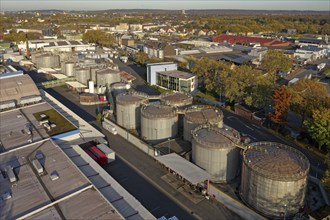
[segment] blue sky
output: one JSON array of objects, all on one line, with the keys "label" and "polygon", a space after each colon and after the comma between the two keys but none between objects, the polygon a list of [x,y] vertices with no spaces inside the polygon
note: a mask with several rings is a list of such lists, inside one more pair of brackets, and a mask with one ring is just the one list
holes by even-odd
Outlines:
[{"label": "blue sky", "polygon": [[67,0],[59,0],[55,1],[49,0],[41,0],[37,1],[29,0],[0,0],[0,7],[1,11],[17,11],[26,10],[49,9],[80,10],[92,10],[115,9],[187,9],[244,9],[287,10],[321,10],[323,11],[330,10],[330,0],[256,0],[252,1],[248,0],[205,0],[207,1],[199,0],[132,0],[128,1],[124,0]]}]

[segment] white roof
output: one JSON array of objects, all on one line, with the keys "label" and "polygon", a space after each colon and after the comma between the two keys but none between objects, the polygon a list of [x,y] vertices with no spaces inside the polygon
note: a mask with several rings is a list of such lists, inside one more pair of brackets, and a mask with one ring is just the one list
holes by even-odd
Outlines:
[{"label": "white roof", "polygon": [[67,78],[67,76],[63,74],[53,74],[51,75],[58,79],[62,79]]},{"label": "white roof", "polygon": [[177,173],[188,181],[192,184],[195,185],[211,178],[210,174],[205,171],[187,160],[183,158],[175,153],[165,155],[156,157],[154,158],[164,165]]},{"label": "white roof", "polygon": [[87,88],[87,86],[79,82],[75,81],[69,81],[71,82],[66,82],[66,84],[74,88]]}]

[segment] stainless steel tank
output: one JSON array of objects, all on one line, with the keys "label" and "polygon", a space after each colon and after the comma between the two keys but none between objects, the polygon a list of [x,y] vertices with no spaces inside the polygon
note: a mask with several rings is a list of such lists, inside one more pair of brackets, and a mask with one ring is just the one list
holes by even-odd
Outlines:
[{"label": "stainless steel tank", "polygon": [[160,100],[162,104],[171,106],[176,107],[186,107],[192,104],[193,100],[193,98],[190,94],[180,93],[166,93],[161,95]]},{"label": "stainless steel tank", "polygon": [[82,68],[81,67],[77,67],[76,69],[75,67],[75,76],[77,81],[85,85],[88,85],[88,81],[90,80],[90,68],[86,67]]},{"label": "stainless steel tank", "polygon": [[224,128],[211,127],[208,125],[201,125],[193,130],[192,151],[192,160],[195,164],[204,169],[212,176],[212,182],[227,182],[234,179],[238,175],[239,171],[240,163],[240,150],[239,146],[240,138],[239,132],[227,126],[222,127]]},{"label": "stainless steel tank", "polygon": [[36,57],[36,64],[38,68],[59,68],[60,66],[60,59],[58,55],[45,54]]},{"label": "stainless steel tank", "polygon": [[147,94],[134,92],[135,93],[122,93],[117,96],[116,97],[116,113],[117,123],[123,127],[127,129],[139,129],[141,124],[141,105],[143,104],[147,104],[148,102],[148,98]]},{"label": "stainless steel tank", "polygon": [[146,140],[151,143],[158,143],[165,140],[169,138],[174,138],[178,133],[178,119],[177,114],[173,107],[161,105],[150,105],[146,106],[143,106],[141,110],[141,135],[142,139]]},{"label": "stainless steel tank", "polygon": [[100,70],[96,71],[97,77],[96,75],[97,81],[96,79],[97,85],[98,86],[102,86],[111,85],[113,83],[122,81],[121,80],[120,75],[120,71],[116,70],[108,69],[102,69],[104,70]]},{"label": "stainless steel tank", "polygon": [[75,76],[75,71],[74,66],[75,68],[75,63],[73,62],[66,62],[65,65],[65,75],[70,76]]},{"label": "stainless steel tank", "polygon": [[310,167],[310,163],[305,155],[299,151],[289,146],[273,142],[257,142],[249,145],[243,153],[243,159],[241,185],[240,189],[241,197],[249,206],[257,210],[269,218],[276,218],[286,216],[288,219],[294,216],[304,204],[307,185],[307,181]]},{"label": "stainless steel tank", "polygon": [[219,109],[215,108],[211,106],[203,105],[193,105],[195,106],[188,107],[185,111],[183,123],[184,133],[184,140],[191,141],[192,141],[192,137],[191,132],[193,130],[200,125],[207,124],[209,124],[218,127],[223,127],[223,112]]}]

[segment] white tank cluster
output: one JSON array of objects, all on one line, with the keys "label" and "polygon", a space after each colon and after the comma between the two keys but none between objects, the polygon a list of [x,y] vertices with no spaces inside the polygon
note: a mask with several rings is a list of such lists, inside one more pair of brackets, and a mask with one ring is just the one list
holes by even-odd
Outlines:
[{"label": "white tank cluster", "polygon": [[77,81],[85,85],[88,85],[88,81],[90,80],[90,68],[88,67],[76,67],[75,70],[75,76]]},{"label": "white tank cluster", "polygon": [[58,55],[50,54],[42,54],[38,56],[36,56],[35,61],[37,68],[59,68],[60,66],[60,57]]},{"label": "white tank cluster", "polygon": [[192,105],[193,99],[193,98],[190,94],[182,93],[166,93],[161,95],[160,100],[163,105],[167,105],[180,108],[190,106],[188,105]]},{"label": "white tank cluster", "polygon": [[148,97],[147,95],[143,93],[134,92],[132,93],[122,93],[117,96],[116,97],[116,113],[117,123],[123,127],[127,129],[138,129],[140,128],[141,120],[141,106],[148,103]]},{"label": "white tank cluster", "polygon": [[192,134],[193,138],[192,143],[192,161],[197,165],[206,170],[212,177],[212,181],[217,182],[227,182],[234,179],[238,175],[239,171],[240,163],[240,148],[237,147],[240,141],[240,137],[239,132],[227,126],[221,128],[215,127],[211,127],[207,125],[201,125],[193,130]]},{"label": "white tank cluster", "polygon": [[178,117],[176,111],[171,106],[159,105],[150,105],[146,106],[143,106],[141,110],[141,138],[153,144],[155,143],[159,143],[170,138],[174,138],[178,133]]},{"label": "white tank cluster", "polygon": [[250,206],[270,218],[276,218],[285,216],[289,218],[293,217],[304,205],[305,197],[307,186],[307,182],[310,165],[308,158],[301,152],[289,146],[272,142],[257,142],[249,145],[243,152],[243,159],[241,183],[240,194],[241,192],[241,198]]},{"label": "white tank cluster", "polygon": [[223,114],[221,110],[210,106],[204,105],[197,105],[189,107],[185,110],[184,121],[183,119],[184,136],[184,140],[190,141],[191,143],[192,139],[192,135],[191,132],[197,127],[204,124],[207,124],[221,128],[222,126],[223,128]]}]

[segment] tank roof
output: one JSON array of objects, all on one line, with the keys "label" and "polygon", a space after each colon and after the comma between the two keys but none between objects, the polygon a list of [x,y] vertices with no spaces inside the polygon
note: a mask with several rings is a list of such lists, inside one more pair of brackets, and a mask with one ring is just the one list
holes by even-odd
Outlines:
[{"label": "tank roof", "polygon": [[169,106],[163,105],[147,105],[149,106],[144,106],[141,111],[142,115],[142,116],[150,118],[158,118],[171,117],[176,115],[176,114],[173,108]]},{"label": "tank roof", "polygon": [[220,149],[225,148],[234,147],[239,143],[240,139],[239,132],[234,129],[227,126],[226,126],[222,128],[206,126],[207,125],[202,125],[193,130],[193,132],[192,132],[194,140],[200,144],[205,147],[212,148],[216,148]]},{"label": "tank roof", "polygon": [[162,95],[161,100],[162,100],[168,104],[185,104],[185,102],[189,102],[191,103],[193,98],[192,97],[191,95],[182,93],[173,93],[169,94],[166,94]]},{"label": "tank roof", "polygon": [[147,100],[147,95],[143,93],[121,93],[123,94],[119,94],[116,98],[116,102],[119,104],[133,104],[142,102]]},{"label": "tank roof", "polygon": [[306,156],[299,151],[293,148],[283,144],[272,142],[257,142],[249,145],[247,149],[245,150],[243,155],[245,163],[249,167],[259,173],[269,178],[274,179],[282,180],[286,181],[294,179],[300,179],[301,177],[305,177],[308,173],[310,165],[308,160]]},{"label": "tank roof", "polygon": [[211,106],[208,106],[202,105],[200,106],[193,106],[187,109],[186,108],[185,118],[190,121],[201,124],[210,123],[210,124],[217,123],[223,120],[223,115],[222,111]]}]

